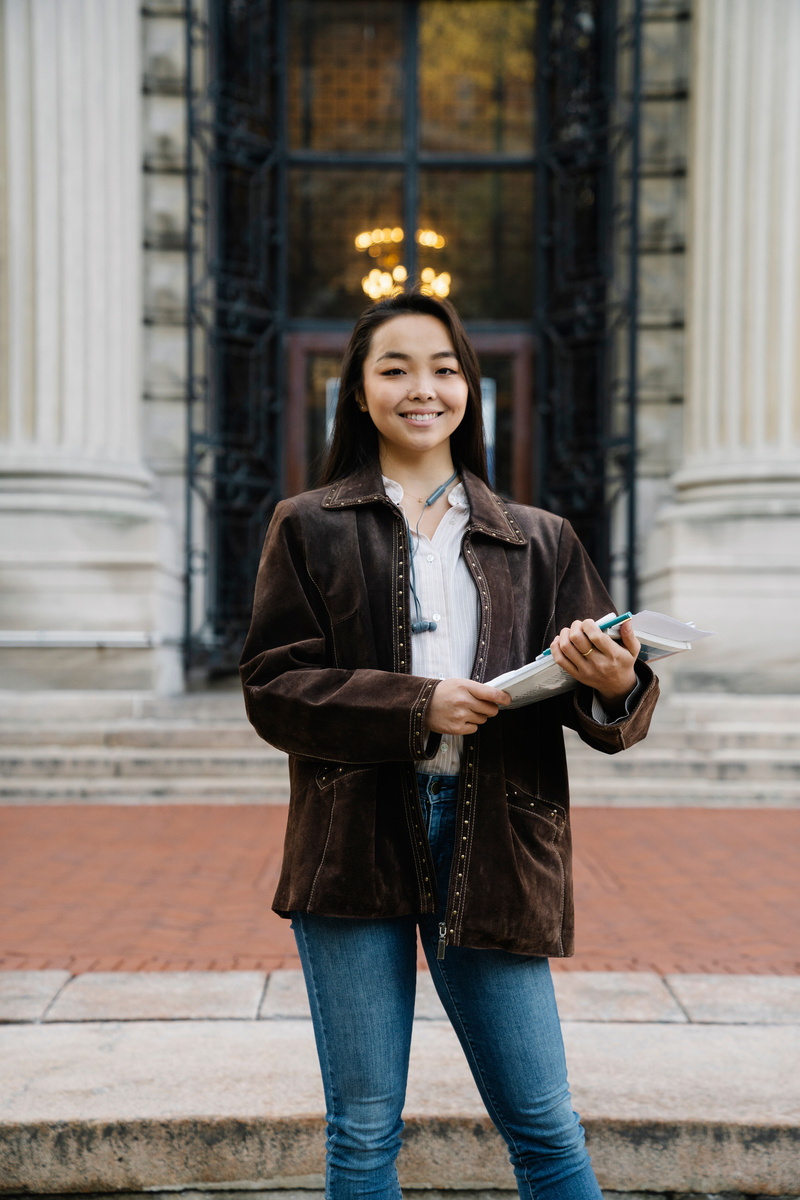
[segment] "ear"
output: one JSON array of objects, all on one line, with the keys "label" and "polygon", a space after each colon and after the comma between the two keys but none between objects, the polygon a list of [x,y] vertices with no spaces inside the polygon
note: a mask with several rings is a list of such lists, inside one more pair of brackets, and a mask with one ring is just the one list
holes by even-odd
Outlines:
[{"label": "ear", "polygon": [[356,392],[355,398],[358,407],[361,412],[364,413],[368,412],[368,407],[363,392],[360,390]]}]

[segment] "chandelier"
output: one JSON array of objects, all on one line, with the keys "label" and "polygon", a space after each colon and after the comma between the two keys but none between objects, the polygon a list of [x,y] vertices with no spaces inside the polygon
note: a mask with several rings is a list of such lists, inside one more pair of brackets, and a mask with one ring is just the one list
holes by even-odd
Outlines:
[{"label": "chandelier", "polygon": [[[397,226],[361,231],[354,240],[357,250],[380,262],[361,279],[363,292],[374,301],[401,293],[407,278],[407,271],[400,259],[400,250],[405,236],[402,227]],[[423,294],[443,298],[449,294],[452,276],[447,272],[437,273],[433,267],[425,267],[420,274],[420,289]],[[441,250],[446,244],[446,238],[432,229],[417,229],[415,239],[418,244],[429,249]]]}]

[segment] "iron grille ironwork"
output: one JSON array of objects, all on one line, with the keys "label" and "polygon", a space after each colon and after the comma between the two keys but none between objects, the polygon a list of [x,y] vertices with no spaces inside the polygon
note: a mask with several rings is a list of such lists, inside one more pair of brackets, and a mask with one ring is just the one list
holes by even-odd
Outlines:
[{"label": "iron grille ironwork", "polygon": [[[264,0],[186,0],[188,104],[187,170],[188,186],[188,355],[185,654],[187,667],[201,665],[212,671],[230,671],[236,664],[249,617],[260,546],[268,519],[281,493],[282,328],[285,305],[285,170],[282,72],[284,63],[283,5]],[[198,64],[204,77],[194,75]]]},{"label": "iron grille ironwork", "polygon": [[538,503],[569,518],[604,578],[618,594],[625,590],[629,608],[636,608],[636,350],[641,0],[540,0],[537,103],[536,292],[537,368],[536,383]]},{"label": "iron grille ironwork", "polygon": [[[287,0],[186,0],[188,104],[188,368],[185,664],[222,672],[234,668],[247,627],[260,546],[269,517],[282,491],[283,333],[287,326],[287,171],[290,158],[286,144]],[[535,477],[538,503],[570,518],[607,581],[627,588],[628,605],[635,605],[636,280],[639,90],[642,0],[538,0],[537,133],[534,163],[537,175],[535,296],[532,305],[537,348]],[[419,0],[405,0],[405,125],[414,125],[415,34]],[[406,228],[415,228],[417,157],[407,131],[403,165]],[[313,155],[316,165],[332,164],[339,156]],[[459,166],[460,156],[445,156],[445,165]]]}]

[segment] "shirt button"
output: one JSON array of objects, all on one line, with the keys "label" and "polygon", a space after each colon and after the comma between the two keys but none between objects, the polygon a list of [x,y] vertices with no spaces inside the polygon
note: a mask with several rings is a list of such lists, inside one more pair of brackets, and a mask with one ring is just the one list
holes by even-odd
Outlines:
[{"label": "shirt button", "polygon": [[433,615],[433,620],[437,621],[437,622],[441,620],[441,616],[438,612],[434,612]]},{"label": "shirt button", "polygon": [[451,517],[450,520],[450,524],[454,524],[456,523],[456,519],[455,517]]},{"label": "shirt button", "polygon": [[442,750],[444,750],[448,749],[448,744],[447,742],[443,740],[440,744]]},{"label": "shirt button", "polygon": [[435,560],[435,556],[432,554],[428,554],[426,557],[426,561],[429,563],[433,563]]}]

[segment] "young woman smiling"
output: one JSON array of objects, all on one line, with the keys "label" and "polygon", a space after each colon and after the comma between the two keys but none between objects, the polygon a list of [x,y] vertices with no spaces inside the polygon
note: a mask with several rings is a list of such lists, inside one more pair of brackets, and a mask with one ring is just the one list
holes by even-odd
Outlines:
[{"label": "young woman smiling", "polygon": [[[292,921],[310,1000],[327,1104],[327,1198],[399,1197],[395,1160],[399,1149],[414,1005],[417,929],[439,995],[466,1054],[488,1112],[506,1142],[523,1200],[599,1200],[600,1194],[571,1102],[548,958],[573,953],[569,804],[562,727],[566,723],[602,752],[616,752],[645,736],[659,688],[627,623],[621,645],[600,631],[594,620],[613,606],[568,522],[551,514],[503,500],[488,488],[477,359],[452,305],[413,292],[377,303],[359,318],[344,358],[334,432],[320,488],[279,504],[267,534],[241,670],[249,717],[261,736],[290,754],[291,794],[283,867],[273,908]],[[482,681],[530,661],[549,643],[555,660],[579,682],[575,692],[507,712],[508,696]]]}]

